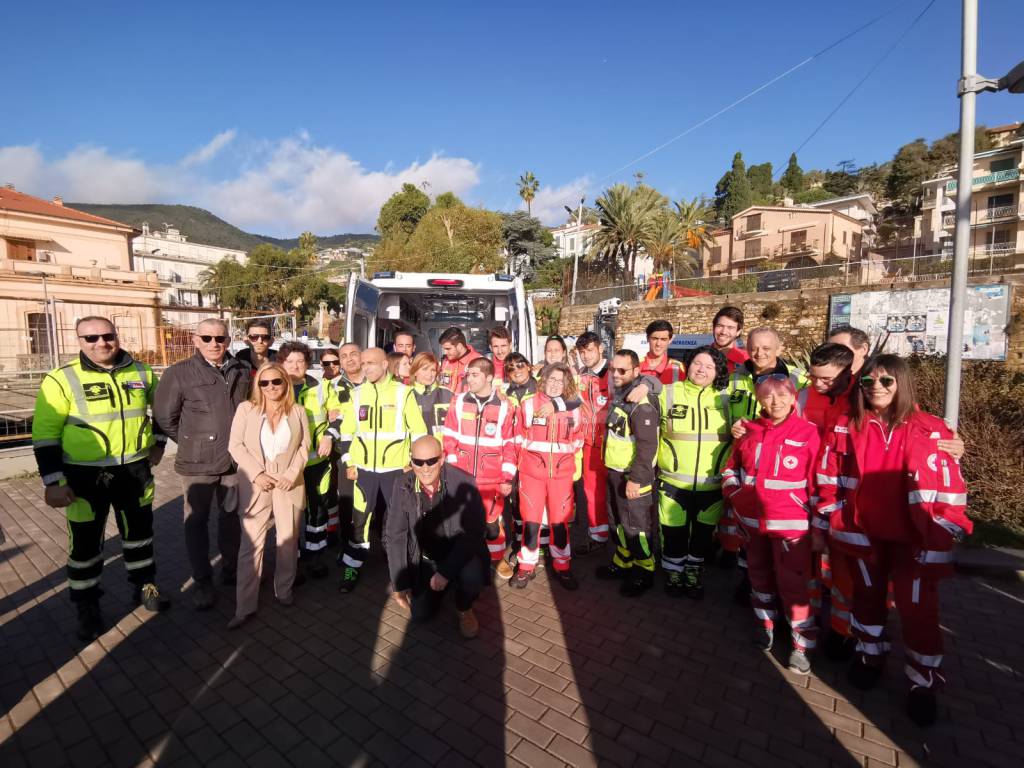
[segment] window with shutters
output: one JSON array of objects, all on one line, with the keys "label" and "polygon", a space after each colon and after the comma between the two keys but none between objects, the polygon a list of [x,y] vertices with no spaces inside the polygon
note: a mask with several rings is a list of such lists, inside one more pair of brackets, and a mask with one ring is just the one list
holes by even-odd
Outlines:
[{"label": "window with shutters", "polygon": [[761,255],[761,242],[758,238],[754,240],[749,240],[744,243],[744,258],[747,259],[759,258]]},{"label": "window with shutters", "polygon": [[755,214],[747,217],[747,226],[746,228],[748,232],[760,230],[762,227],[762,214]]},{"label": "window with shutters", "polygon": [[791,251],[798,251],[803,250],[806,246],[807,234],[807,230],[798,230],[791,233]]},{"label": "window with shutters", "polygon": [[14,260],[29,261],[36,261],[36,249],[34,241],[29,240],[7,239],[7,258]]}]

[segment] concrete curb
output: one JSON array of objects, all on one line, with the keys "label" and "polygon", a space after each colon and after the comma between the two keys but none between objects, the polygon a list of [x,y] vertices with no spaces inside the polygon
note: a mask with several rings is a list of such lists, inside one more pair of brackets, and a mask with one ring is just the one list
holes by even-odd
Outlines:
[{"label": "concrete curb", "polygon": [[961,546],[957,548],[955,565],[957,572],[969,575],[978,575],[1024,581],[1024,550],[1001,547],[967,547]]}]

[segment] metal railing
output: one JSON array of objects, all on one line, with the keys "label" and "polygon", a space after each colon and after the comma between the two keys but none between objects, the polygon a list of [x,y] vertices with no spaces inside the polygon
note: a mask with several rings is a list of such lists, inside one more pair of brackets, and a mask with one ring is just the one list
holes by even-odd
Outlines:
[{"label": "metal railing", "polygon": [[[979,209],[972,214],[971,221],[971,225],[987,224],[998,220],[1015,218],[1020,215],[1024,215],[1024,206],[1010,205],[1006,206],[998,206]],[[943,214],[942,224],[944,228],[955,227],[956,214],[954,213]]]},{"label": "metal railing", "polygon": [[[989,184],[1002,183],[1019,179],[1020,175],[1020,170],[1015,168],[990,173],[985,175],[973,177],[972,186],[979,186]],[[958,183],[955,179],[946,183],[946,192],[956,191]]]}]

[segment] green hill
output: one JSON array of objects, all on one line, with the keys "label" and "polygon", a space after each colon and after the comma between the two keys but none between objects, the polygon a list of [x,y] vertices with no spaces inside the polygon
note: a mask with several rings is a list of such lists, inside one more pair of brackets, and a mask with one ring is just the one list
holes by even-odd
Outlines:
[{"label": "green hill", "polygon": [[[248,233],[241,230],[204,209],[192,206],[159,204],[113,204],[65,203],[70,207],[140,228],[143,222],[147,222],[152,230],[161,230],[165,223],[177,229],[192,242],[248,251],[264,242],[287,250],[298,246],[298,238],[283,239]],[[378,236],[373,234],[336,234],[317,238],[320,247],[370,247],[378,241]]]}]

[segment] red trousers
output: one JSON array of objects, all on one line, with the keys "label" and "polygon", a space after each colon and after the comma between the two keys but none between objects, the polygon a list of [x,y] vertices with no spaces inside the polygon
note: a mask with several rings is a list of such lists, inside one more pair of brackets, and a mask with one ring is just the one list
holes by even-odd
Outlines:
[{"label": "red trousers", "polygon": [[853,632],[858,639],[858,650],[869,664],[882,665],[890,646],[886,630],[888,588],[891,582],[896,607],[900,615],[906,660],[905,671],[914,687],[937,688],[945,681],[939,673],[942,660],[942,638],[938,613],[938,580],[914,559],[912,546],[906,543],[872,540],[873,556],[869,559],[850,558],[854,582],[852,621]]},{"label": "red trousers", "polygon": [[777,616],[776,606],[780,604],[791,627],[793,647],[804,650],[816,647],[817,629],[810,602],[810,591],[813,581],[811,543],[809,534],[792,541],[748,531],[750,537],[746,544],[748,574],[751,585],[751,600],[755,615],[769,629],[773,629]]},{"label": "red trousers", "polygon": [[821,555],[817,563],[819,570],[817,575],[821,593],[829,594],[830,601],[829,624],[832,631],[844,637],[851,637],[850,615],[854,589],[854,578],[851,568],[856,568],[856,562],[840,551],[830,551]]},{"label": "red trousers", "polygon": [[502,518],[506,498],[499,492],[499,484],[480,484],[478,488],[482,498],[485,514],[487,545],[492,562],[498,562],[502,559],[506,544],[506,538]]},{"label": "red trousers", "polygon": [[518,561],[519,567],[525,571],[533,570],[538,562],[540,530],[546,508],[548,526],[551,531],[549,546],[553,568],[560,571],[569,570],[571,555],[568,532],[568,526],[573,516],[573,481],[571,476],[561,478],[535,477],[520,473],[519,480],[519,507],[524,526],[524,531]]},{"label": "red trousers", "polygon": [[608,513],[606,497],[608,471],[604,462],[602,445],[584,445],[582,459],[582,477],[583,489],[587,504],[588,530],[591,539],[603,543],[607,541],[609,534]]}]

